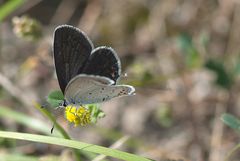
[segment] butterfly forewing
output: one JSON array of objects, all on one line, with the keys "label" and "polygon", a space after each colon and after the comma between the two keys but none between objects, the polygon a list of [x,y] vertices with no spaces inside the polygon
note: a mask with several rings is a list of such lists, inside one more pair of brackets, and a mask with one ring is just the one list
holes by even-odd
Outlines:
[{"label": "butterfly forewing", "polygon": [[117,79],[119,78],[121,71],[121,66],[120,61],[117,55],[113,49],[109,47],[107,47],[101,46],[103,47],[99,47],[93,50],[91,55],[83,71],[83,73],[93,75],[103,76],[109,78],[115,82],[114,84],[116,84]]},{"label": "butterfly forewing", "polygon": [[[112,98],[127,95],[132,95],[135,89],[131,86],[125,85],[111,85],[112,81],[113,80],[107,79],[109,78],[99,76],[83,75],[79,75],[77,76],[71,80],[66,88],[65,94],[65,98],[67,102],[67,103],[80,104],[87,104],[98,103],[110,100]],[[109,83],[105,82],[109,81]]]},{"label": "butterfly forewing", "polygon": [[64,93],[66,87],[69,81],[74,77],[80,73],[82,73],[82,71],[90,55],[93,48],[92,42],[89,39],[85,34],[78,29],[74,27],[67,25],[64,25],[57,27],[54,33],[54,42],[53,46],[54,54],[54,60],[59,84],[62,91]]}]

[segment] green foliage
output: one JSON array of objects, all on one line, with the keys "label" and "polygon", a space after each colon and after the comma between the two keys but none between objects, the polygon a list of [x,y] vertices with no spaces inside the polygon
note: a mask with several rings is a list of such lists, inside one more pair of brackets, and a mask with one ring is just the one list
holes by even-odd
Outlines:
[{"label": "green foliage", "polygon": [[[222,113],[221,119],[225,124],[229,126],[229,127],[238,131],[240,131],[240,120],[234,116],[230,114],[226,113],[224,113],[223,115]],[[231,151],[230,149],[230,153],[229,151],[224,160],[225,161],[231,160],[230,159],[234,152],[236,152],[239,148],[240,150],[240,144],[236,144],[238,145],[234,146],[234,149],[233,147]]]},{"label": "green foliage", "polygon": [[24,4],[25,0],[10,0],[6,1],[3,5],[0,6],[0,22],[2,22],[5,17],[6,17],[19,7]]},{"label": "green foliage", "polygon": [[[0,106],[0,117],[6,119],[10,119],[8,120],[14,121],[24,126],[28,127],[37,131],[45,134],[49,134],[50,130],[49,130],[51,127],[47,125],[46,124],[46,123],[39,120],[38,119],[16,111],[12,110],[8,107],[2,106]],[[61,136],[59,135],[61,134],[57,133],[56,132],[57,136]]]},{"label": "green foliage", "polygon": [[96,122],[97,124],[97,120],[101,118],[105,117],[105,113],[100,109],[98,104],[90,104],[85,106],[90,110],[91,114],[91,122],[95,124]]},{"label": "green foliage", "polygon": [[221,117],[221,120],[227,125],[232,128],[238,130],[240,130],[240,120],[234,116],[230,114],[225,113],[225,115],[224,113]]},{"label": "green foliage", "polygon": [[206,62],[205,67],[207,68],[215,73],[217,77],[216,80],[216,84],[224,88],[229,89],[231,86],[233,82],[233,79],[229,73],[228,73],[223,64],[223,62],[216,60],[210,59]]},{"label": "green foliage", "polygon": [[47,102],[53,107],[58,107],[62,102],[63,104],[64,99],[64,96],[62,92],[58,90],[54,91],[53,91],[48,95],[47,100]]},{"label": "green foliage", "polygon": [[192,40],[191,36],[186,33],[181,34],[178,38],[177,41],[179,45],[179,46],[183,52],[185,60],[186,66],[191,69],[191,68],[195,68],[200,66],[202,63],[202,59],[199,53],[193,43]]},{"label": "green foliage", "polygon": [[[0,153],[0,156],[1,160],[6,161],[39,161],[39,158],[35,157],[37,156],[32,156],[17,154],[8,154]],[[56,160],[52,160],[50,161],[54,161]]]},{"label": "green foliage", "polygon": [[90,144],[73,140],[65,139],[56,137],[52,137],[40,135],[36,135],[24,133],[10,132],[8,132],[0,131],[0,137],[2,138],[6,138],[22,140],[35,142],[42,143],[57,145],[67,147],[76,149],[104,155],[113,157],[119,159],[131,161],[150,161],[150,159],[149,159],[122,151],[104,147],[92,144]]}]

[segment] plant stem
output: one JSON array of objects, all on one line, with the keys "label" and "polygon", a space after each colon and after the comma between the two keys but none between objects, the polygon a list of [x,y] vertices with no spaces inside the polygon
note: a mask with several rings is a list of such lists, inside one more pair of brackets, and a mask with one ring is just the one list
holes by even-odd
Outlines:
[{"label": "plant stem", "polygon": [[[57,130],[62,134],[63,138],[71,140],[71,138],[60,124],[59,125],[55,118],[47,109],[42,107],[41,105],[36,102],[33,102],[35,107],[40,111],[53,122],[54,128],[55,126]],[[74,148],[74,153],[77,161],[81,161],[80,157],[81,155],[80,151],[79,151],[75,149]]]}]

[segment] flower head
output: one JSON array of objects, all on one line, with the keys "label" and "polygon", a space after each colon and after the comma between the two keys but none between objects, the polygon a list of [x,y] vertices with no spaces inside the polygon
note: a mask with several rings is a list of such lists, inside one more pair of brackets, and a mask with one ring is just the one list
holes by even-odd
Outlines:
[{"label": "flower head", "polygon": [[14,28],[13,29],[14,32],[18,37],[27,39],[28,40],[35,40],[39,39],[42,35],[42,32],[40,23],[38,21],[27,16],[23,16],[19,17],[14,17],[12,20]]},{"label": "flower head", "polygon": [[65,115],[66,119],[71,123],[74,123],[74,126],[78,126],[79,125],[84,126],[90,123],[91,121],[91,112],[86,108],[82,106],[78,107],[75,105],[69,104],[71,105],[67,105],[65,109]]}]

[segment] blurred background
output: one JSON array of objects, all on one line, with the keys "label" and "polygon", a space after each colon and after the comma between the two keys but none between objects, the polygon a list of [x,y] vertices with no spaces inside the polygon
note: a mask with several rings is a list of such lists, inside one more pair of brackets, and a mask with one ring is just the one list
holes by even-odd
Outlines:
[{"label": "blurred background", "polygon": [[[54,29],[60,24],[68,24],[78,27],[86,33],[94,43],[95,47],[103,45],[114,47],[122,62],[122,75],[119,84],[128,84],[136,87],[136,96],[117,98],[101,104],[101,108],[106,114],[105,118],[99,120],[96,125],[76,128],[69,126],[66,120],[59,118],[59,122],[71,135],[76,140],[108,147],[120,139],[127,138],[122,143],[119,149],[157,160],[165,158],[188,161],[223,161],[225,156],[239,141],[239,135],[233,130],[224,125],[220,118],[222,114],[227,112],[240,117],[239,85],[240,63],[240,17],[240,1],[236,0],[128,0],[121,1],[107,0],[0,0],[0,130],[14,131],[48,135],[53,135],[57,132],[50,133],[52,125],[33,105],[33,100],[45,105],[48,93],[59,88],[53,64],[53,57],[52,46]],[[29,156],[46,160],[50,157],[57,157],[68,159],[69,149],[56,146],[19,141],[0,139],[0,155],[7,155],[10,159],[13,153],[18,155],[17,161],[21,156]],[[232,157],[231,161],[239,161],[240,152],[236,152]],[[109,157],[104,160],[115,160]]]}]

